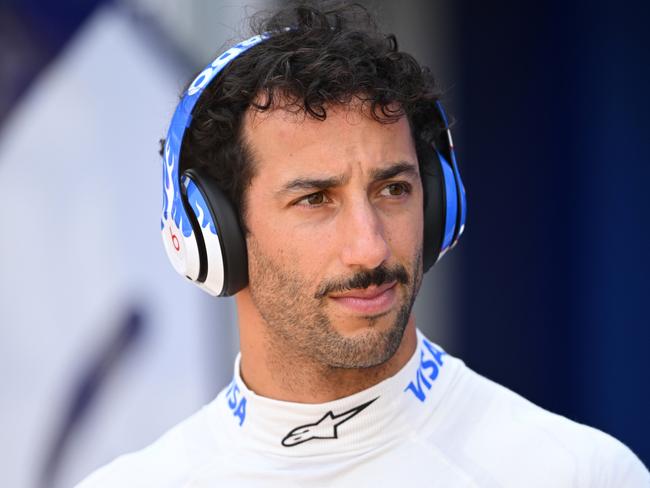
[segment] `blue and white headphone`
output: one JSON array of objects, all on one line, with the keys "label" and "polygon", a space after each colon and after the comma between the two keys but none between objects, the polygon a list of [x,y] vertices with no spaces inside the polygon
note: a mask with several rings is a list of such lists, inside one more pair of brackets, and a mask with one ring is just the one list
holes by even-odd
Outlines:
[{"label": "blue and white headphone", "polygon": [[[192,168],[178,174],[183,137],[192,120],[192,111],[203,90],[228,63],[242,53],[267,39],[269,35],[258,35],[242,42],[222,53],[195,78],[177,106],[168,131],[163,156],[163,206],[161,220],[161,234],[167,254],[175,270],[213,296],[231,296],[248,284],[248,269],[245,239],[232,204],[213,179]],[[434,159],[433,164],[425,165],[422,177],[426,200],[424,212],[424,271],[428,269],[457,242],[464,229],[466,210],[465,192],[458,169],[447,117],[440,102],[435,104],[446,127],[446,135],[440,143],[426,152],[428,157]]]}]

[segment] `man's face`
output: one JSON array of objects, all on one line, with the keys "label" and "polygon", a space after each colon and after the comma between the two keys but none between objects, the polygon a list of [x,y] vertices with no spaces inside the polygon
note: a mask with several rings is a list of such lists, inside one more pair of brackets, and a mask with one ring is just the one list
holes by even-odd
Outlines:
[{"label": "man's face", "polygon": [[368,109],[359,103],[346,106],[330,106],[324,122],[280,108],[264,113],[249,111],[244,123],[244,137],[253,155],[255,174],[246,193],[247,244],[249,259],[249,291],[254,305],[267,326],[270,339],[297,354],[331,367],[356,368],[380,365],[394,354],[400,344],[422,276],[423,197],[416,153],[407,119],[403,117],[395,123],[383,124],[372,119]]}]

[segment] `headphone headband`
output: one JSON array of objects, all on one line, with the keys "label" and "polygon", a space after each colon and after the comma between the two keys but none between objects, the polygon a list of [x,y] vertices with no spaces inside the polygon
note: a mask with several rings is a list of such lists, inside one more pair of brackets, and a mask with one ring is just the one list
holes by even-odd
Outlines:
[{"label": "headphone headband", "polygon": [[[182,194],[187,192],[190,181],[181,181],[179,174],[179,166],[182,144],[186,130],[191,123],[193,110],[204,89],[221,70],[232,60],[244,52],[268,38],[267,34],[254,36],[232,47],[215,58],[193,81],[183,95],[175,111],[168,131],[164,150],[163,179],[163,204],[161,220],[161,230],[163,234],[163,242],[169,258],[177,272],[200,284],[204,282],[201,270],[200,248],[193,235],[195,231],[188,213],[187,205],[183,201]],[[191,203],[196,206],[195,211],[205,219],[200,225],[207,228],[218,239],[216,227],[211,214],[199,192],[194,192],[192,187],[190,194],[197,195]]]}]

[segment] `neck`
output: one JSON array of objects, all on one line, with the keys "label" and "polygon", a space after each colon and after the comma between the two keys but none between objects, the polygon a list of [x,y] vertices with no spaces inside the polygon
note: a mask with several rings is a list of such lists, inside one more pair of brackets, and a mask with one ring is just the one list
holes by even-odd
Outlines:
[{"label": "neck", "polygon": [[382,364],[367,368],[339,368],[320,363],[296,350],[283,340],[272,335],[267,324],[259,314],[251,299],[247,288],[236,295],[239,320],[241,357],[240,368],[241,377],[250,390],[261,396],[273,399],[301,403],[324,403],[348,396],[370,387],[394,375],[408,362],[415,350],[417,341],[414,316],[410,317],[400,344],[394,355]]}]

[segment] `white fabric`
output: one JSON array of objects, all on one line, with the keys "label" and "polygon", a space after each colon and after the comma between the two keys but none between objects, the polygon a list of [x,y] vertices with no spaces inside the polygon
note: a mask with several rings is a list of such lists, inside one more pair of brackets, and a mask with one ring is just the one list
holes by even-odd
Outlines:
[{"label": "white fabric", "polygon": [[123,487],[302,487],[349,486],[398,487],[402,484],[432,487],[650,487],[650,473],[628,448],[607,434],[543,410],[510,391],[478,375],[419,334],[417,350],[408,363],[394,376],[369,389],[348,397],[324,404],[300,404],[278,401],[258,396],[246,387],[239,376],[239,364],[237,359],[233,382],[211,403],[142,451],[122,457],[90,476],[78,488]]}]

